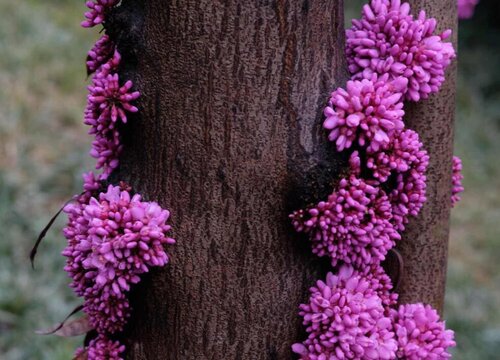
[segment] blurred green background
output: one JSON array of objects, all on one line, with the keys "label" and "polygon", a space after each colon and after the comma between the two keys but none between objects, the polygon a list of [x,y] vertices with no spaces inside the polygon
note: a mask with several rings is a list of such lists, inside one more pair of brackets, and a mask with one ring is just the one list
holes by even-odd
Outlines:
[{"label": "blurred green background", "polygon": [[[84,106],[86,77],[83,60],[92,43],[98,36],[97,31],[87,31],[79,27],[84,8],[83,1],[67,0],[0,0],[0,109],[0,360],[33,359],[68,360],[81,339],[35,336],[33,330],[47,327],[60,320],[78,304],[67,285],[68,281],[62,269],[64,260],[58,255],[64,246],[64,240],[60,232],[64,219],[59,219],[40,250],[36,271],[32,271],[26,258],[35,237],[62,203],[75,193],[80,192],[82,171],[92,169],[93,163],[87,154],[91,142],[81,121]],[[458,347],[455,351],[455,359],[500,359],[500,242],[497,235],[500,231],[500,46],[499,2],[493,0],[482,0],[474,18],[460,23],[458,98],[455,151],[463,159],[466,191],[461,202],[453,211],[446,309],[447,325],[456,331]],[[362,1],[346,0],[347,18],[358,16]]]}]

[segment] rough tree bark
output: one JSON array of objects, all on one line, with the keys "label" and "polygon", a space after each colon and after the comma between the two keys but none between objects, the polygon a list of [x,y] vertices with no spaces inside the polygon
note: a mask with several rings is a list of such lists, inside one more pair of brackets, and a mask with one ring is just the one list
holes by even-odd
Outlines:
[{"label": "rough tree bark", "polygon": [[[326,272],[329,263],[312,257],[307,242],[298,240],[286,217],[291,211],[326,197],[337,180],[346,173],[345,162],[328,143],[321,127],[322,111],[331,90],[346,83],[342,0],[261,0],[248,2],[200,0],[124,0],[109,20],[108,30],[117,41],[124,60],[123,77],[132,79],[141,93],[140,112],[124,129],[125,152],[116,179],[128,180],[137,191],[171,209],[174,236],[179,242],[171,251],[173,260],[165,269],[154,271],[134,290],[132,303],[135,311],[123,338],[128,348],[128,359],[291,359],[290,344],[304,338],[296,306],[307,298],[307,289]],[[421,216],[412,222],[400,247],[405,263],[405,273],[400,291],[402,302],[425,301],[440,307],[443,297],[448,231],[454,79],[452,70],[443,91],[429,100],[410,107],[407,123],[420,133],[431,156],[429,175],[428,201]],[[455,0],[411,1],[439,18],[441,27],[455,27]]]},{"label": "rough tree bark", "polygon": [[327,260],[319,262],[310,252],[307,242],[298,240],[287,217],[290,212],[327,195],[344,164],[326,140],[325,132],[321,129],[322,112],[331,90],[346,83],[342,0],[267,1],[151,0],[146,1],[124,1],[113,16],[110,29],[116,37],[125,63],[124,78],[131,78],[141,92],[140,113],[126,128],[125,151],[119,178],[130,181],[137,191],[171,209],[174,236],[179,242],[172,250],[172,262],[164,269],[153,273],[135,292],[133,304],[135,310],[126,338],[129,359],[291,359],[291,343],[304,339],[297,306],[307,298],[307,289],[325,273]]},{"label": "rough tree bark", "polygon": [[[430,163],[427,173],[427,201],[417,219],[412,219],[398,246],[404,261],[404,270],[399,291],[401,303],[423,302],[431,304],[442,312],[444,299],[446,276],[449,230],[452,158],[453,146],[453,129],[455,109],[456,75],[456,61],[454,61],[447,71],[446,81],[439,93],[431,95],[429,99],[416,103],[406,104],[405,122],[408,127],[418,132],[430,156]],[[456,0],[409,0],[414,13],[420,9],[424,9],[428,16],[438,19],[438,31],[453,29],[453,42],[456,49],[457,29],[457,7]]]}]

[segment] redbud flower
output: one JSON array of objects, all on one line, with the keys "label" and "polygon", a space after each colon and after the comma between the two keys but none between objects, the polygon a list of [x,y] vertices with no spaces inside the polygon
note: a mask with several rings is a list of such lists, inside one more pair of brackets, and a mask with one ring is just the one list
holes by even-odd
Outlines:
[{"label": "redbud flower", "polygon": [[88,53],[87,62],[86,62],[88,74],[94,73],[99,67],[108,62],[115,52],[115,47],[109,36],[105,34],[99,39]]},{"label": "redbud flower", "polygon": [[[84,207],[97,192],[101,186],[100,182],[96,178],[93,172],[83,173],[84,185],[83,183],[84,192],[81,194],[74,197],[73,201],[64,207],[64,211],[68,217],[68,221],[66,226],[63,230],[64,235],[68,240],[67,247],[62,254],[68,257],[66,267],[73,270],[75,278],[83,276],[83,269],[81,266],[81,261],[73,256],[73,249],[77,246],[80,241],[84,240],[87,227],[82,220],[83,211]],[[77,291],[78,295],[83,295],[83,291]]]},{"label": "redbud flower", "polygon": [[87,28],[93,27],[104,22],[106,13],[113,7],[118,4],[121,0],[90,0],[85,3],[89,10],[85,14],[86,21],[85,19],[81,24],[81,26]]},{"label": "redbud flower", "polygon": [[127,81],[121,86],[119,82],[119,75],[114,71],[120,60],[119,54],[116,51],[114,57],[99,71],[93,76],[92,83],[88,88],[89,92],[88,99],[88,106],[86,115],[98,115],[97,118],[85,118],[87,124],[97,126],[110,120],[115,124],[119,118],[123,123],[127,123],[127,117],[125,111],[132,112],[137,112],[138,108],[130,104],[141,95],[137,91],[131,92],[133,85],[131,80]]},{"label": "redbud flower", "polygon": [[390,82],[387,75],[381,76],[374,75],[369,79],[348,81],[346,89],[339,88],[331,94],[329,105],[324,111],[326,118],[324,122],[324,128],[330,131],[329,136],[329,141],[335,141],[338,151],[350,148],[354,142],[372,149],[376,150],[381,146],[388,143],[393,132],[404,127],[402,119],[404,114],[401,90],[407,86],[407,79],[401,78]]},{"label": "redbud flower", "polygon": [[114,169],[118,167],[118,159],[123,147],[120,141],[120,135],[117,128],[117,122],[127,123],[127,112],[137,112],[139,109],[130,103],[137,99],[141,94],[137,91],[132,91],[133,83],[127,80],[123,85],[120,85],[119,76],[117,72],[117,68],[120,62],[120,55],[116,50],[113,56],[108,62],[99,67],[93,77],[91,85],[88,87],[89,93],[87,97],[87,106],[85,112],[84,123],[91,126],[89,133],[95,135],[90,155],[97,159],[96,169],[103,168],[103,174],[101,178],[105,179]]},{"label": "redbud flower", "polygon": [[386,273],[382,266],[375,264],[376,265],[367,266],[360,270],[353,270],[353,274],[357,274],[365,279],[370,285],[370,289],[374,291],[380,298],[382,302],[382,304],[386,307],[392,306],[396,304],[398,299],[398,294],[393,292],[393,286],[392,282],[390,278]]},{"label": "redbud flower", "polygon": [[123,146],[120,141],[120,135],[117,129],[106,129],[105,133],[96,132],[95,138],[92,142],[92,148],[90,152],[91,157],[97,158],[96,169],[102,168],[104,169],[103,174],[99,177],[102,179],[106,179],[112,171],[118,167],[119,163],[118,159],[123,149]]},{"label": "redbud flower", "polygon": [[[97,331],[107,333],[114,333],[122,331],[130,316],[131,308],[126,294],[121,292],[126,290],[117,286],[118,282],[114,282],[110,284],[97,283],[90,287],[86,288],[83,294],[84,300],[84,311],[89,317],[89,322]],[[136,281],[131,281],[127,276],[122,274],[120,277],[125,285],[128,291],[130,286],[139,282],[139,276]],[[89,278],[95,274],[88,274]]]},{"label": "redbud flower", "polygon": [[304,360],[363,359],[394,359],[397,346],[391,326],[391,320],[386,315],[381,299],[372,288],[370,282],[351,267],[343,265],[340,269],[338,275],[328,274],[325,282],[318,280],[316,286],[310,289],[311,296],[308,303],[300,305],[300,314],[303,318],[303,323],[307,328],[308,338],[302,343],[293,344],[292,350]]},{"label": "redbud flower", "polygon": [[426,176],[422,173],[415,169],[411,169],[406,173],[398,174],[396,178],[396,187],[389,194],[389,199],[393,208],[392,214],[393,216],[393,223],[397,230],[402,231],[404,230],[410,216],[416,217],[422,208],[426,200]]},{"label": "redbud flower", "polygon": [[[429,157],[415,131],[407,129],[395,133],[388,144],[384,145],[379,151],[373,151],[367,150],[365,156],[365,166],[369,173],[377,182],[386,183],[384,188],[387,192],[392,206],[393,222],[397,230],[402,231],[409,220],[409,216],[417,216],[426,200],[426,178],[425,174],[429,163]],[[359,176],[362,166],[359,151],[354,151],[351,156],[350,161],[351,171]],[[387,181],[392,176],[393,181]]]},{"label": "redbud flower", "polygon": [[467,19],[471,18],[474,14],[474,11],[476,6],[479,2],[479,0],[458,0],[458,15],[459,19]]},{"label": "redbud flower", "polygon": [[87,172],[89,173],[84,173],[82,176],[84,181],[83,182],[83,188],[85,191],[84,196],[85,194],[85,200],[82,201],[86,203],[93,193],[99,189],[101,185],[99,181],[96,178],[94,173],[92,172]]},{"label": "redbud flower", "polygon": [[346,31],[347,41],[347,53],[349,69],[355,79],[371,78],[374,73],[381,75],[388,74],[394,79],[402,76],[408,79],[408,86],[404,92],[406,99],[416,101],[438,91],[445,79],[445,71],[455,56],[455,52],[451,43],[443,42],[451,35],[451,30],[447,30],[439,35],[435,35],[437,22],[434,18],[427,19],[424,11],[420,12],[418,18],[414,18],[410,13],[410,4],[397,0],[371,0],[370,4],[364,5],[362,18],[353,20],[351,29]]},{"label": "redbud flower", "polygon": [[398,344],[398,349],[397,354],[398,358],[410,360],[431,359],[439,360],[452,358],[447,349],[455,346],[454,335],[453,331],[445,329],[445,323],[441,321],[437,312],[430,305],[416,304],[410,304],[408,305],[401,305],[398,310],[391,310],[391,316]]},{"label": "redbud flower", "polygon": [[153,202],[143,202],[138,194],[132,196],[126,191],[117,186],[109,186],[107,192],[101,193],[97,197],[83,198],[89,202],[78,201],[66,206],[65,211],[68,215],[68,224],[63,231],[69,243],[63,253],[67,258],[65,269],[72,279],[71,286],[79,296],[84,296],[84,310],[89,316],[91,325],[99,332],[113,333],[122,329],[130,312],[127,296],[130,286],[140,281],[139,275],[149,271],[150,267],[160,267],[168,263],[168,255],[163,247],[168,244],[174,244],[175,240],[167,236],[170,227],[166,222],[169,217],[169,212]]},{"label": "redbud flower", "polygon": [[328,199],[305,211],[299,210],[290,215],[293,225],[297,231],[307,233],[311,241],[313,253],[319,256],[329,256],[334,267],[339,261],[358,266],[377,264],[384,260],[388,250],[395,246],[395,241],[400,239],[400,236],[392,224],[391,205],[387,196],[382,190],[352,175],[350,178],[341,180],[336,191],[331,194]]},{"label": "redbud flower", "polygon": [[462,162],[460,158],[456,156],[453,156],[452,165],[453,165],[452,178],[452,192],[451,201],[452,207],[456,205],[460,200],[461,198],[459,194],[464,191],[464,187],[462,185],[462,181],[463,177],[462,172]]},{"label": "redbud flower", "polygon": [[120,344],[118,341],[113,341],[109,339],[105,335],[100,335],[91,341],[86,349],[81,348],[77,349],[75,354],[75,358],[87,351],[87,360],[123,360],[121,355],[125,350],[125,346]]}]

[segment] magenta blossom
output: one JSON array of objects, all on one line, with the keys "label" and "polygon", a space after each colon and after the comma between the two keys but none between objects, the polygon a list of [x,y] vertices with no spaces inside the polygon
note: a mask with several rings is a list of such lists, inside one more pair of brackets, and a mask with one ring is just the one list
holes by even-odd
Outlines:
[{"label": "magenta blossom", "polygon": [[125,346],[120,344],[118,341],[113,341],[109,339],[103,335],[99,335],[98,337],[90,341],[88,347],[84,349],[79,347],[75,354],[75,358],[84,354],[86,350],[87,354],[86,359],[91,360],[123,360],[122,354],[125,350]]},{"label": "magenta blossom", "polygon": [[426,200],[426,176],[417,169],[411,168],[408,172],[397,174],[396,179],[396,186],[389,194],[389,199],[393,208],[392,212],[394,225],[399,231],[403,231],[411,216],[415,217],[419,214]]},{"label": "magenta blossom", "polygon": [[401,305],[398,310],[391,310],[391,316],[398,344],[398,349],[397,354],[399,359],[412,360],[431,359],[435,360],[448,359],[452,357],[448,349],[455,346],[454,333],[450,330],[446,330],[445,323],[441,321],[438,314],[435,309],[428,305],[418,304],[410,304],[408,305]]},{"label": "magenta blossom", "polygon": [[117,69],[120,62],[120,55],[116,50],[114,55],[104,64],[99,67],[93,77],[91,85],[88,87],[89,93],[87,97],[87,106],[85,112],[85,116],[84,123],[91,126],[89,133],[95,135],[95,139],[92,143],[91,156],[97,159],[96,169],[103,168],[103,174],[100,178],[105,179],[114,169],[118,167],[118,159],[123,147],[120,141],[120,136],[117,126],[118,122],[127,123],[127,112],[134,113],[139,109],[130,103],[136,100],[141,94],[137,91],[132,91],[133,83],[128,80],[121,86]]},{"label": "magenta blossom", "polygon": [[300,305],[300,314],[303,318],[303,323],[307,328],[308,338],[302,343],[293,344],[292,350],[299,355],[302,360],[366,359],[394,359],[397,346],[391,326],[391,319],[387,317],[381,300],[368,280],[348,266],[341,266],[338,275],[328,274],[325,282],[318,280],[316,286],[311,288],[309,303]]},{"label": "magenta blossom", "polygon": [[108,74],[101,77],[100,74],[93,79],[93,86],[89,88],[90,93],[89,100],[95,107],[99,109],[100,115],[98,120],[110,120],[115,124],[119,118],[125,124],[127,121],[126,111],[131,112],[136,112],[139,110],[134,106],[129,103],[139,97],[139,91],[131,92],[133,85],[132,81],[128,80],[122,85],[119,84],[119,77],[117,73],[114,74]]},{"label": "magenta blossom", "polygon": [[464,188],[462,185],[462,181],[463,177],[462,172],[462,162],[460,158],[456,156],[453,156],[452,164],[453,168],[452,175],[452,190],[451,203],[453,207],[459,202],[461,198],[459,194],[463,192]]},{"label": "magenta blossom", "polygon": [[[409,216],[417,216],[426,200],[426,171],[429,164],[429,157],[415,131],[407,129],[395,133],[388,144],[383,146],[379,151],[366,151],[364,165],[373,179],[381,183],[386,183],[392,175],[394,181],[388,182],[394,187],[388,188],[389,184],[385,185],[393,210],[393,222],[398,231],[402,231],[409,220]],[[362,167],[359,152],[355,150],[350,157],[350,165],[352,173],[359,175]]]},{"label": "magenta blossom", "polygon": [[95,175],[93,172],[89,172],[82,175],[83,179],[83,187],[85,192],[84,192],[83,196],[79,196],[79,200],[86,204],[94,192],[95,193],[101,186],[100,182],[96,179]]},{"label": "magenta blossom", "polygon": [[64,209],[70,219],[63,231],[69,243],[63,253],[67,258],[65,269],[72,279],[71,285],[77,294],[84,297],[84,310],[89,316],[90,322],[97,331],[111,333],[121,330],[129,313],[129,306],[126,294],[130,290],[130,286],[140,281],[139,275],[149,271],[150,267],[161,267],[168,263],[168,256],[163,246],[176,243],[173,239],[167,236],[170,227],[166,222],[169,217],[169,212],[153,202],[143,202],[139,194],[132,196],[120,187],[109,186],[107,192],[101,193],[96,197],[85,197],[81,200],[70,204]]},{"label": "magenta blossom", "polygon": [[129,290],[131,285],[136,284],[141,280],[138,276],[131,277],[122,272],[119,280],[125,287],[121,287],[117,281],[110,284],[97,283],[93,285],[89,284],[83,294],[84,300],[84,311],[89,317],[90,324],[99,332],[112,334],[117,332],[122,331],[130,316],[131,309],[127,296],[124,292]]},{"label": "magenta blossom", "polygon": [[89,93],[87,99],[87,107],[85,111],[85,124],[96,127],[103,126],[108,122],[116,123],[119,119],[125,124],[127,121],[126,111],[131,112],[136,112],[139,110],[130,103],[139,97],[139,92],[130,92],[133,85],[131,81],[127,81],[124,85],[120,85],[118,70],[119,65],[121,61],[121,56],[116,50],[112,57],[104,64],[99,67],[94,75],[90,86],[88,86]]},{"label": "magenta blossom", "polygon": [[94,73],[97,69],[110,60],[115,52],[115,47],[109,36],[105,34],[99,39],[88,53],[87,62],[86,60],[87,70],[88,74]]},{"label": "magenta blossom", "polygon": [[119,163],[118,158],[124,148],[120,141],[120,135],[117,129],[108,129],[104,134],[99,132],[95,133],[95,138],[92,142],[92,148],[90,152],[91,156],[97,159],[96,168],[103,168],[104,170],[100,177],[102,179],[106,179],[112,171],[118,167]]},{"label": "magenta blossom", "polygon": [[404,112],[401,92],[407,85],[407,80],[401,77],[390,82],[387,75],[379,77],[375,74],[368,79],[348,81],[346,89],[339,88],[331,94],[329,105],[324,111],[326,118],[324,122],[324,128],[329,130],[329,140],[336,142],[338,151],[350,148],[355,141],[361,146],[366,146],[370,149],[376,150],[381,146],[388,143],[390,138],[395,131],[403,129],[404,125],[403,120]]},{"label": "magenta blossom", "polygon": [[427,19],[424,11],[420,12],[418,18],[414,18],[410,13],[410,4],[397,0],[371,0],[370,4],[364,5],[362,18],[358,20],[353,20],[351,29],[347,30],[347,53],[349,69],[355,79],[371,78],[374,73],[381,75],[388,74],[394,79],[402,76],[408,80],[408,85],[405,92],[406,99],[416,101],[438,91],[445,79],[445,70],[456,56],[452,43],[444,42],[450,35],[451,31],[447,30],[438,35],[434,34],[437,22],[434,18]]},{"label": "magenta blossom", "polygon": [[476,6],[479,2],[479,0],[458,0],[458,15],[459,19],[467,19],[471,18],[474,14],[474,11]]},{"label": "magenta blossom", "polygon": [[329,256],[334,267],[339,261],[358,266],[364,266],[376,264],[384,260],[388,250],[395,246],[395,241],[400,239],[400,236],[392,224],[391,205],[388,198],[382,190],[352,175],[349,179],[341,179],[337,189],[326,200],[307,210],[299,210],[290,215],[293,225],[297,231],[307,233],[312,243],[312,251],[319,256]]},{"label": "magenta blossom", "polygon": [[104,22],[106,14],[109,10],[120,2],[120,0],[90,0],[85,3],[89,10],[85,14],[85,19],[81,24],[82,27],[88,28],[93,27],[100,24]]},{"label": "magenta blossom", "polygon": [[398,299],[398,295],[393,290],[393,286],[392,282],[390,278],[386,273],[382,266],[378,265],[371,265],[373,266],[364,267],[361,271],[357,270],[353,270],[353,274],[357,274],[365,279],[370,285],[370,289],[374,291],[380,298],[384,307],[396,305]]}]

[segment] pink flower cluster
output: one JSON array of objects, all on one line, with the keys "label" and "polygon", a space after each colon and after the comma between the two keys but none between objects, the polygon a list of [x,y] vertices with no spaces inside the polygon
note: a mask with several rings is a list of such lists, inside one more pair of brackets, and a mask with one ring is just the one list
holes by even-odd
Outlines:
[{"label": "pink flower cluster", "polygon": [[100,333],[113,333],[122,330],[129,313],[129,306],[126,294],[130,290],[130,286],[140,281],[139,275],[149,271],[149,268],[163,266],[168,262],[168,256],[164,249],[164,245],[175,244],[174,240],[166,235],[171,227],[166,223],[170,214],[154,202],[143,202],[138,194],[131,196],[128,191],[110,185],[106,192],[99,193],[98,197],[89,197],[86,193],[75,202],[67,205],[64,211],[68,214],[69,222],[63,231],[69,243],[63,253],[67,259],[66,270],[72,279],[71,286],[79,296],[84,297],[84,310],[89,316],[91,325]]},{"label": "pink flower cluster", "polygon": [[398,359],[414,360],[427,359],[449,359],[451,356],[447,349],[456,345],[453,331],[446,330],[444,322],[440,321],[439,316],[435,309],[428,305],[418,304],[411,304],[407,305],[401,305],[398,310],[391,309],[391,316],[398,345],[397,355]]},{"label": "pink flower cluster", "polygon": [[395,136],[390,146],[385,149],[383,155],[369,155],[367,165],[368,169],[371,165],[378,166],[380,170],[385,166],[393,171],[396,176],[396,187],[388,194],[393,207],[392,210],[396,228],[401,231],[404,230],[404,226],[408,221],[408,216],[417,216],[426,200],[426,178],[425,174],[429,163],[429,157],[422,144],[417,133],[411,130],[405,130]]},{"label": "pink flower cluster", "polygon": [[[390,142],[384,145],[377,151],[368,148],[364,156],[367,162],[363,165],[358,150],[352,153],[350,160],[352,176],[348,179],[342,179],[337,188],[327,199],[308,209],[295,212],[290,216],[296,231],[308,233],[311,240],[313,253],[319,256],[330,256],[333,267],[340,261],[357,265],[377,263],[385,259],[386,254],[400,238],[398,231],[403,231],[410,216],[416,216],[425,202],[426,178],[425,173],[429,162],[429,158],[420,141],[417,133],[411,130],[394,131]],[[380,185],[388,181],[392,173],[394,177],[394,185],[387,195]],[[372,180],[363,180],[359,178],[362,167],[372,176]]]},{"label": "pink flower cluster", "polygon": [[392,78],[405,77],[408,81],[408,85],[404,92],[406,99],[416,101],[438,91],[445,79],[445,71],[455,56],[455,52],[451,43],[443,42],[450,36],[451,31],[447,30],[437,36],[435,33],[437,22],[434,18],[427,19],[424,11],[420,12],[418,18],[414,18],[410,13],[410,7],[408,3],[397,0],[371,0],[369,4],[364,6],[362,18],[353,20],[351,29],[347,30],[347,51],[349,69],[355,79],[370,79],[374,73],[381,75],[387,74]]},{"label": "pink flower cluster", "polygon": [[303,318],[303,324],[307,327],[308,337],[303,343],[294,344],[291,349],[305,360],[342,359],[394,359],[397,346],[394,333],[391,328],[391,320],[386,313],[380,297],[365,277],[355,271],[352,267],[344,266],[339,269],[338,275],[328,274],[325,282],[318,280],[316,286],[310,289],[311,296],[308,303],[300,305],[300,314]]},{"label": "pink flower cluster", "polygon": [[463,177],[462,172],[462,162],[460,158],[456,156],[453,156],[452,163],[452,188],[451,203],[453,207],[459,202],[461,198],[459,194],[463,192],[464,188],[462,185],[462,181]]},{"label": "pink flower cluster", "polygon": [[458,0],[458,15],[459,19],[467,19],[471,18],[474,14],[474,11],[476,6],[479,2],[479,0]]},{"label": "pink flower cluster", "polygon": [[[127,123],[127,112],[137,112],[138,108],[130,104],[140,96],[140,92],[132,90],[133,82],[127,81],[121,85],[117,69],[121,59],[119,53],[114,49],[114,54],[103,64],[98,67],[92,79],[91,85],[88,87],[87,106],[85,110],[84,123],[90,126],[89,134],[93,134],[95,138],[92,144],[91,156],[97,159],[96,169],[103,169],[102,179],[107,178],[112,171],[118,166],[118,158],[122,150],[118,126],[119,122]],[[101,61],[105,60],[109,45],[101,39],[101,46],[93,49],[89,54],[90,62],[89,71]]]},{"label": "pink flower cluster", "polygon": [[[393,285],[390,277],[386,274],[384,269],[379,265],[372,265],[359,270],[353,270],[351,276],[355,275],[363,278],[369,283],[371,291],[374,291],[381,300],[382,304],[386,307],[392,306],[396,305],[398,298],[398,294],[393,291]],[[343,265],[344,267],[347,265]]]},{"label": "pink flower cluster", "polygon": [[383,359],[405,359],[409,360],[426,359],[445,360],[452,356],[446,350],[455,345],[452,331],[446,330],[436,311],[432,307],[420,304],[402,305],[397,309],[386,308],[396,302],[394,297],[390,304],[384,303],[383,298],[390,295],[391,286],[380,286],[381,283],[385,283],[383,270],[369,273],[362,273],[347,265],[342,265],[338,271],[338,275],[328,274],[325,282],[318,280],[316,286],[311,288],[309,302],[300,306],[300,313],[309,336],[304,342],[293,344],[292,349],[303,360],[321,360],[354,359],[368,360]]},{"label": "pink flower cluster", "polygon": [[[115,47],[108,35],[104,34],[94,45],[92,49],[88,53],[86,65],[88,74],[91,74],[98,70],[101,66],[108,62],[113,55],[115,51]],[[115,60],[112,67],[117,67],[119,62]]]},{"label": "pink flower cluster", "polygon": [[119,0],[90,0],[85,3],[89,10],[85,14],[85,19],[81,24],[82,27],[89,28],[101,24],[105,21],[106,13],[121,1]]},{"label": "pink flower cluster", "polygon": [[291,215],[292,221],[297,231],[302,231],[309,234],[312,244],[312,252],[319,256],[329,256],[333,267],[340,261],[360,266],[378,263],[384,259],[387,251],[393,247],[400,236],[392,224],[391,205],[388,198],[383,191],[352,175],[349,179],[342,179],[337,190],[330,195],[327,201],[320,202],[316,207],[310,208],[307,212],[299,211]]},{"label": "pink flower cluster", "polygon": [[351,154],[350,161],[351,172],[359,176],[362,168],[375,179],[375,184],[382,184],[388,181],[392,174],[394,185],[388,194],[391,205],[392,222],[398,231],[403,231],[409,220],[409,216],[417,216],[426,200],[426,172],[429,162],[429,157],[422,144],[417,133],[412,130],[407,129],[395,133],[389,144],[378,151],[367,150],[364,156],[366,163],[362,164],[359,151],[355,151]]},{"label": "pink flower cluster", "polygon": [[[330,257],[332,267],[340,266],[338,275],[328,274],[326,282],[319,281],[311,290],[310,302],[299,307],[308,336],[304,342],[293,345],[292,350],[305,360],[364,359],[449,359],[448,347],[454,346],[453,332],[445,329],[436,312],[431,307],[418,304],[402,306],[396,310],[397,295],[393,291],[391,281],[380,264],[402,235],[410,216],[417,216],[426,200],[426,173],[429,163],[429,156],[416,132],[404,127],[404,99],[417,101],[439,90],[444,80],[445,70],[455,56],[452,44],[443,42],[451,34],[450,30],[435,36],[436,20],[426,18],[424,11],[415,20],[410,13],[410,5],[397,0],[372,0],[364,7],[362,19],[353,21],[353,27],[347,33],[347,50],[353,79],[347,82],[347,86],[334,91],[324,112],[326,118],[323,124],[338,151],[350,151],[349,164],[349,175],[341,179],[327,200],[290,214],[295,229],[308,235],[314,255]],[[452,203],[458,199],[458,193],[462,191],[459,159],[454,159]]]},{"label": "pink flower cluster", "polygon": [[[96,169],[103,169],[100,179],[106,179],[119,164],[119,157],[123,148],[120,141],[119,124],[127,122],[127,113],[134,113],[138,111],[137,107],[132,104],[141,94],[137,91],[132,91],[133,85],[132,81],[121,82],[118,73],[121,58],[114,43],[107,34],[103,34],[88,53],[86,65],[88,74],[94,74],[88,89],[87,104],[84,116],[84,123],[90,126],[89,134],[94,135],[90,155],[97,160]],[[84,16],[88,19],[81,24],[85,27],[91,27],[103,22],[108,11],[120,2],[119,0],[95,0],[85,3],[90,10]]]},{"label": "pink flower cluster", "polygon": [[336,142],[338,152],[350,148],[355,141],[361,146],[365,146],[376,151],[382,146],[388,144],[391,136],[395,131],[400,130],[404,127],[403,120],[404,112],[401,92],[407,85],[407,81],[404,77],[389,81],[387,74],[379,77],[374,73],[369,79],[355,80],[348,81],[346,89],[339,88],[331,94],[329,105],[325,108],[324,113],[326,117],[323,127],[329,131],[329,140]]},{"label": "pink flower cluster", "polygon": [[[374,178],[381,182],[386,182],[392,173],[403,174],[413,169],[420,173],[425,173],[428,163],[429,158],[426,151],[425,151],[417,133],[409,129],[400,131],[395,132],[390,142],[377,152],[368,150],[366,156],[366,167],[372,174]],[[357,155],[358,152],[352,153]]]},{"label": "pink flower cluster", "polygon": [[77,358],[81,355],[87,352],[87,360],[123,360],[123,357],[121,355],[125,350],[125,346],[121,345],[118,341],[113,341],[109,339],[103,335],[99,335],[98,337],[90,341],[88,347],[84,348],[80,348],[76,351],[75,356]]}]

